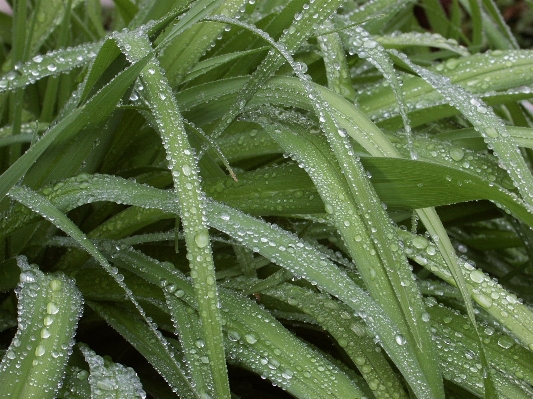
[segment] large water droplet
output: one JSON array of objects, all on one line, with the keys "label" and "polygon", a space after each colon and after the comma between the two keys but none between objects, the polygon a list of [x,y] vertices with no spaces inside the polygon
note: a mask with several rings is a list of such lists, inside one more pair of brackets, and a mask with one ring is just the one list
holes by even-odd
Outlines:
[{"label": "large water droplet", "polygon": [[196,234],[194,238],[196,244],[199,248],[203,248],[207,246],[209,243],[209,236],[207,232],[200,232]]}]

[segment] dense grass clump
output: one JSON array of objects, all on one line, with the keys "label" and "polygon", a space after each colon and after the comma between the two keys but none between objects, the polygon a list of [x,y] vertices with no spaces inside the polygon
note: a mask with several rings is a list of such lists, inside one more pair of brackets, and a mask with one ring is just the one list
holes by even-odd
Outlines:
[{"label": "dense grass clump", "polygon": [[515,25],[511,31],[493,0],[440,2],[432,0],[289,0],[116,0],[113,8],[103,8],[97,0],[10,1],[14,15],[0,14],[0,351],[0,398],[340,398],[533,398],[533,174],[533,51],[519,48],[529,38]]}]

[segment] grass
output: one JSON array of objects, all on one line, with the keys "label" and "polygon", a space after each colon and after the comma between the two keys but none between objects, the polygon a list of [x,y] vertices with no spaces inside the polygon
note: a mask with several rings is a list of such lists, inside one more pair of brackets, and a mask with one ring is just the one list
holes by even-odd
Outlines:
[{"label": "grass", "polygon": [[529,398],[533,396],[533,267],[533,105],[533,52],[519,47],[528,40],[519,24],[509,28],[494,1],[454,1],[445,10],[438,1],[357,1],[115,0],[115,8],[102,8],[97,0],[12,1],[13,17],[0,13],[0,343],[0,395],[15,398],[390,398]]}]

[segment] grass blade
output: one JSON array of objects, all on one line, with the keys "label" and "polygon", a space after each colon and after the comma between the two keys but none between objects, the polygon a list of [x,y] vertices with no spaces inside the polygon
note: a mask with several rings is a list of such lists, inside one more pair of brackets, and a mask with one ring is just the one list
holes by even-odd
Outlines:
[{"label": "grass blade", "polygon": [[[188,141],[183,121],[172,91],[157,61],[152,58],[141,73],[141,79],[145,87],[144,96],[153,114],[169,160],[169,168],[172,175],[186,242],[187,248],[190,259],[191,275],[197,295],[201,324],[216,394],[222,399],[230,396],[222,338],[221,317],[217,306],[218,298],[209,233],[204,217],[205,207],[197,167],[198,162]],[[132,50],[128,50],[129,56],[141,59],[152,50],[147,37],[142,42],[138,36],[123,36],[123,44]]]},{"label": "grass blade", "polygon": [[79,317],[81,316],[83,299],[72,281],[63,275],[45,275],[34,265],[29,265],[26,259],[20,257],[17,261],[21,269],[19,291],[18,295],[19,327],[15,336],[0,364],[0,394],[6,398],[54,398],[63,378],[64,372],[68,359],[68,351],[72,346],[73,340]]}]

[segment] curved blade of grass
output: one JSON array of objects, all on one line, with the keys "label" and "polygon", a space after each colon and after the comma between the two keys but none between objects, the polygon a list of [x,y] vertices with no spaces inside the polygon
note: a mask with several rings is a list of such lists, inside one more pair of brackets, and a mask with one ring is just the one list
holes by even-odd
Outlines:
[{"label": "curved blade of grass", "polygon": [[388,49],[392,48],[397,49],[409,48],[418,46],[438,48],[448,50],[462,56],[468,56],[469,54],[468,50],[453,39],[449,39],[435,33],[421,32],[403,32],[390,35],[374,36],[374,40],[378,42],[382,46]]},{"label": "curved blade of grass", "polygon": [[191,381],[194,381],[196,391],[201,397],[216,395],[213,391],[213,379],[208,365],[209,359],[204,341],[200,338],[203,334],[199,317],[195,310],[179,299],[174,293],[177,288],[172,283],[169,287],[165,279],[165,284],[161,284],[164,291],[169,314],[171,315],[176,334],[179,336],[185,362]]},{"label": "curved blade of grass", "polygon": [[132,368],[123,366],[122,364],[112,362],[111,360],[100,357],[86,345],[80,344],[78,346],[84,356],[85,360],[89,365],[90,371],[89,381],[91,389],[91,398],[98,399],[106,399],[113,397],[128,399],[138,399],[145,398],[146,394],[142,388],[142,385],[136,373]]},{"label": "curved blade of grass", "polygon": [[[351,80],[349,68],[339,34],[335,32],[324,35],[318,36],[317,39],[319,43],[324,61],[328,83],[328,87],[350,101],[354,101],[356,96]],[[328,20],[323,24],[323,28],[327,30],[333,28],[333,24]]]},{"label": "curved blade of grass", "polygon": [[[272,381],[297,397],[308,398],[362,398],[362,394],[355,384],[335,365],[297,339],[266,311],[250,300],[225,290],[221,289],[220,293],[222,313],[224,317],[225,342],[230,360]],[[130,270],[146,280],[156,284],[164,284],[178,300],[183,301],[196,308],[195,294],[191,285],[179,271],[123,245],[118,252],[114,245],[103,244],[102,250],[106,250],[123,267]],[[335,377],[326,382],[318,377],[327,370]],[[288,352],[292,356],[283,356]]]},{"label": "curved blade of grass", "polygon": [[410,158],[416,159],[417,155],[413,147],[412,140],[411,128],[406,105],[402,89],[402,82],[401,78],[394,69],[393,63],[383,47],[369,35],[369,33],[361,27],[357,26],[348,31],[343,33],[348,36],[348,50],[350,54],[356,53],[362,58],[366,59],[375,66],[385,78],[394,93],[397,107],[401,116],[407,140],[407,146],[410,152]]},{"label": "curved blade of grass", "polygon": [[157,47],[163,50],[160,57],[160,62],[167,73],[166,75],[168,80],[173,83],[182,79],[185,74],[188,73],[190,68],[197,64],[199,59],[209,48],[211,44],[223,30],[223,26],[211,24],[200,24],[192,25],[200,20],[211,12],[224,15],[233,16],[237,14],[242,6],[246,3],[244,0],[201,0],[194,3],[193,7],[189,11],[164,37],[161,42]]},{"label": "curved blade of grass", "polygon": [[[501,51],[474,55],[466,57],[449,59],[428,70],[450,77],[451,82],[462,87],[469,92],[483,97],[491,93],[508,90],[530,84],[533,82],[528,70],[533,58],[533,52],[525,50],[519,51]],[[409,108],[410,114],[424,113],[429,114],[426,109],[443,103],[443,99],[435,89],[421,78],[416,76],[404,76],[403,83],[404,97]],[[390,119],[399,113],[395,111],[396,99],[393,92],[380,84],[359,96],[358,101],[363,111],[374,120]],[[412,116],[413,124],[418,125],[427,121],[427,117],[418,121]],[[442,118],[440,113],[432,114],[429,121]],[[387,121],[386,126],[393,126],[392,121]]]},{"label": "curved blade of grass", "polygon": [[[435,398],[443,396],[441,381],[439,384],[440,375],[434,359],[427,355],[432,351],[431,336],[427,325],[420,322],[424,309],[420,295],[410,281],[410,271],[405,258],[401,258],[398,253],[399,246],[393,244],[395,235],[387,231],[393,227],[378,199],[372,198],[373,189],[366,179],[366,175],[361,166],[357,171],[359,176],[352,178],[350,184],[356,184],[357,204],[353,203],[347,187],[349,183],[342,179],[339,168],[329,160],[328,149],[326,143],[310,136],[306,137],[275,129],[280,127],[269,121],[265,128],[284,148],[289,153],[302,164],[314,182],[325,204],[326,210],[331,216],[365,282],[367,288],[375,299],[399,327],[402,335],[397,341],[404,345],[410,345],[416,353],[416,358],[420,365],[418,373],[422,374],[424,379],[413,388],[421,396],[428,395]],[[374,223],[379,226],[383,235],[388,234],[384,241],[378,239],[379,233],[377,227],[371,227]],[[380,220],[369,217],[378,213],[377,206],[383,214]],[[390,246],[389,252],[380,246],[380,242],[388,242]],[[327,170],[328,180],[322,177],[325,170]],[[345,136],[345,132],[339,131],[339,137]],[[368,225],[362,219],[368,218]],[[354,157],[352,162],[357,162]]]},{"label": "curved blade of grass", "polygon": [[108,105],[118,103],[124,93],[137,77],[140,72],[150,57],[148,56],[142,59],[122,72],[96,94],[85,104],[75,110],[56,124],[38,141],[0,176],[0,200],[4,197],[10,189],[28,170],[48,147],[57,140],[64,140],[70,138],[84,128],[92,123],[96,124],[102,121],[112,112],[114,108]]},{"label": "curved blade of grass", "polygon": [[209,18],[212,20],[231,24],[242,27],[252,32],[256,35],[266,40],[275,49],[269,51],[267,56],[246,83],[232,107],[228,111],[223,119],[219,123],[213,132],[213,137],[217,138],[233,121],[259,89],[276,71],[286,60],[291,59],[291,54],[312,34],[315,25],[319,25],[329,17],[345,0],[315,0],[306,8],[304,6],[302,12],[295,15],[295,19],[291,25],[283,34],[279,40],[278,44],[266,33],[258,29],[254,26],[247,24],[235,19],[227,18],[220,16]]},{"label": "curved blade of grass", "polygon": [[365,23],[364,25],[365,29],[372,33],[379,33],[390,23],[391,19],[401,11],[409,7],[415,1],[411,0],[402,0],[398,1],[390,0],[370,0],[360,7],[356,7],[352,12],[347,15],[347,18],[351,21],[358,23]]},{"label": "curved blade of grass", "polygon": [[355,320],[350,314],[350,308],[346,305],[333,300],[327,295],[321,294],[290,284],[282,284],[274,288],[261,291],[262,303],[266,296],[272,296],[312,316],[324,329],[330,333],[340,346],[349,356],[365,379],[376,398],[389,398],[393,397],[408,398],[399,380],[382,353],[378,352],[372,339],[366,335],[363,324]]},{"label": "curved blade of grass", "polygon": [[213,202],[209,202],[208,211],[210,225],[230,235],[243,245],[260,253],[275,263],[297,275],[303,277],[307,280],[313,282],[348,305],[361,316],[372,332],[378,336],[382,345],[401,372],[421,397],[425,397],[427,388],[419,385],[427,378],[421,371],[414,352],[410,344],[402,337],[402,333],[393,322],[374,301],[321,253],[307,243],[303,243],[298,239],[277,227],[247,216],[232,208]]},{"label": "curved blade of grass", "polygon": [[[204,215],[205,210],[204,195],[201,190],[198,169],[198,162],[188,141],[182,117],[172,90],[156,59],[151,59],[143,70],[140,77],[145,88],[143,94],[157,124],[156,128],[161,136],[169,162],[169,168],[173,178],[176,197],[180,210],[177,214],[181,217],[188,252],[190,260],[191,275],[196,292],[203,335],[207,350],[216,395],[222,398],[229,398],[230,394],[222,339],[221,318],[217,305],[218,296],[209,234]],[[120,38],[127,54],[137,60],[151,53],[151,44],[147,37],[124,35]]]},{"label": "curved blade of grass", "polygon": [[161,334],[153,327],[149,327],[144,321],[124,307],[119,305],[103,302],[96,302],[88,301],[88,305],[94,310],[113,328],[131,344],[138,352],[144,356],[180,397],[191,399],[201,399],[186,377],[181,365],[177,362],[170,346],[166,343]]},{"label": "curved blade of grass", "polygon": [[[432,323],[438,332],[436,338],[438,343],[446,377],[478,396],[483,396],[482,384],[482,375],[479,369],[479,360],[475,354],[476,344],[475,334],[466,316],[436,303],[431,297],[428,301],[428,313],[432,319]],[[493,327],[485,325],[481,335],[485,345],[487,356],[490,361],[492,368],[491,372],[496,383],[498,397],[509,398],[529,398],[533,392],[527,382],[523,381],[524,376],[531,376],[531,353],[515,344],[509,337],[495,331]]]},{"label": "curved blade of grass", "polygon": [[62,275],[45,275],[34,265],[28,265],[26,258],[17,258],[21,270],[18,297],[19,327],[0,364],[0,394],[6,398],[54,398],[63,378],[79,317],[81,316],[83,300],[73,281]]},{"label": "curved blade of grass", "polygon": [[207,59],[199,62],[193,67],[189,71],[183,80],[183,83],[185,83],[212,70],[213,69],[220,66],[232,62],[236,62],[240,58],[247,55],[254,54],[264,51],[269,47],[260,47],[254,49],[243,51],[236,52],[213,57]]},{"label": "curved blade of grass", "polygon": [[163,40],[158,45],[159,50],[164,50],[170,43],[172,41],[186,30],[190,29],[196,23],[222,3],[222,0],[200,0],[193,3],[192,7],[187,11],[165,36]]},{"label": "curved blade of grass", "polygon": [[[533,322],[533,313],[512,294],[481,271],[464,262],[458,262],[461,272],[464,277],[465,284],[470,296],[496,320],[502,324],[528,348],[533,351],[533,333],[530,327]],[[403,238],[408,255],[419,264],[453,286],[458,286],[446,265],[442,256],[439,252],[433,252],[434,245],[429,243],[424,237],[415,236],[408,232],[402,230],[399,234]]]},{"label": "curved blade of grass", "polygon": [[507,42],[507,49],[519,49],[520,47],[516,40],[516,39],[505,20],[496,4],[493,0],[482,0],[483,8],[490,16],[495,23],[499,30],[505,38]]},{"label": "curved blade of grass", "polygon": [[[533,381],[533,353],[520,346],[506,334],[500,332],[490,325],[484,325],[481,331],[481,336],[486,346],[486,350],[487,356],[493,368],[497,369],[526,382],[531,385]],[[465,352],[471,349],[471,353],[475,353],[475,348],[476,342],[475,335],[466,316],[446,307],[441,304],[437,304],[432,298],[427,301],[428,305],[427,309],[432,321],[436,326],[438,334],[441,338],[447,338],[452,342],[459,346],[465,347]]]},{"label": "curved blade of grass", "polygon": [[78,46],[49,52],[43,55],[36,55],[30,60],[0,78],[0,93],[24,87],[48,76],[54,76],[84,65],[93,60],[102,44],[103,43],[89,43]]},{"label": "curved blade of grass", "polygon": [[[147,317],[144,311],[133,296],[128,287],[124,284],[122,275],[120,276],[117,269],[112,267],[107,260],[95,246],[91,241],[87,240],[85,235],[80,231],[78,227],[48,201],[48,199],[24,186],[17,186],[10,189],[9,195],[16,200],[42,216],[57,226],[75,240],[84,249],[97,260],[100,264],[118,284],[122,288],[126,295],[146,322],[146,326],[158,340],[152,345],[158,345],[163,348],[167,348],[163,337],[157,333],[154,326],[148,322]],[[184,386],[184,377],[167,380],[174,387]],[[179,367],[171,371],[177,375],[181,375],[181,371],[178,372]],[[167,356],[172,357],[169,352]]]}]

